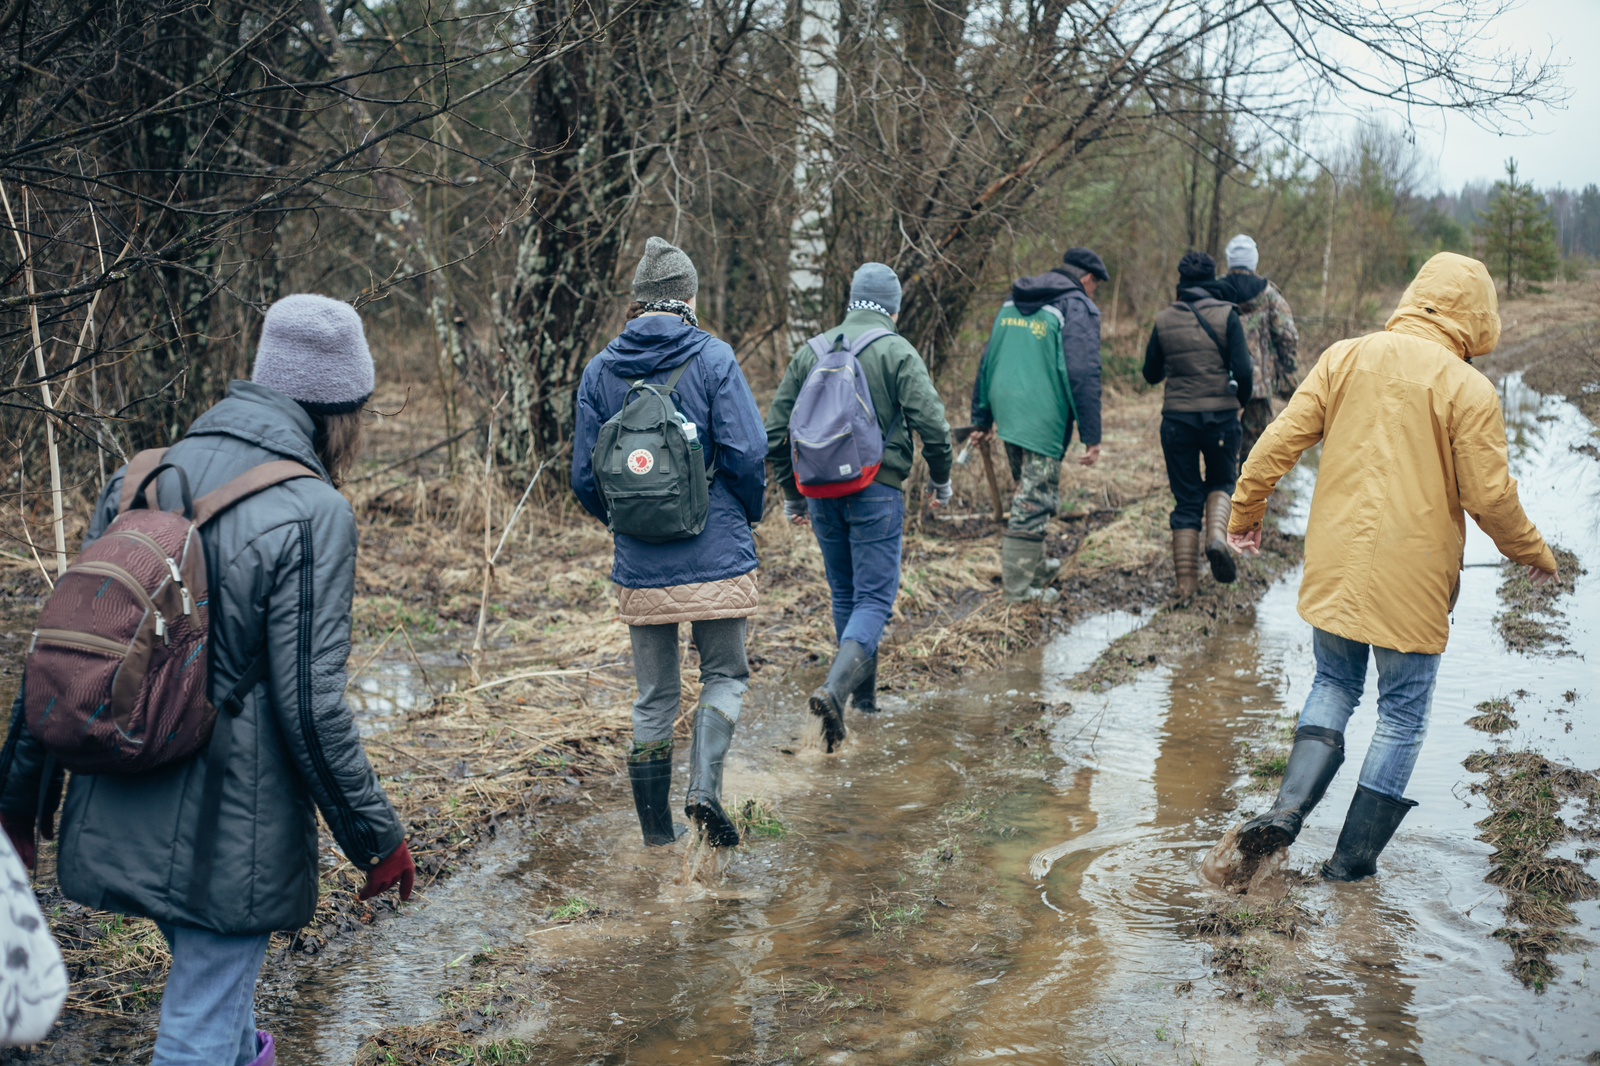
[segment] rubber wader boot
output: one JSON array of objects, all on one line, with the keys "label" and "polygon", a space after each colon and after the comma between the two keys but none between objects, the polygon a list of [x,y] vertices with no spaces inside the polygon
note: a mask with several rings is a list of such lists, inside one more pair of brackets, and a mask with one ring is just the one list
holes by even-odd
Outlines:
[{"label": "rubber wader boot", "polygon": [[809,700],[810,712],[822,720],[823,736],[825,751],[832,753],[841,745],[847,733],[844,721],[845,702],[861,684],[872,659],[862,645],[852,640],[846,640],[841,645],[823,685],[814,691]]},{"label": "rubber wader boot", "polygon": [[1060,571],[1062,564],[1060,559],[1041,557],[1039,564],[1035,570],[1031,584],[1033,588],[1043,589]]},{"label": "rubber wader boot", "polygon": [[1002,584],[1006,603],[1022,603],[1037,602],[1049,605],[1059,600],[1059,593],[1054,589],[1036,587],[1036,580],[1044,566],[1044,545],[1042,540],[1005,535],[1002,539]]},{"label": "rubber wader boot", "polygon": [[1173,529],[1172,534],[1172,550],[1175,574],[1175,595],[1180,600],[1187,600],[1195,594],[1198,588],[1198,560],[1200,531],[1192,529]]},{"label": "rubber wader boot", "polygon": [[1271,810],[1245,823],[1236,839],[1241,852],[1250,855],[1265,855],[1293,843],[1301,829],[1304,819],[1322,799],[1328,786],[1344,760],[1344,738],[1341,732],[1320,727],[1306,726],[1297,730],[1277,797]]},{"label": "rubber wader boot", "polygon": [[669,797],[672,769],[673,742],[669,739],[661,742],[635,743],[633,752],[628,758],[630,779],[645,846],[659,846],[673,843],[686,828],[672,823]]},{"label": "rubber wader boot", "polygon": [[724,758],[729,748],[735,724],[716,708],[702,705],[696,710],[692,734],[689,786],[684,811],[686,816],[701,828],[709,844],[716,847],[733,847],[739,844],[739,834],[720,803]]},{"label": "rubber wader boot", "polygon": [[1322,876],[1327,879],[1341,881],[1357,881],[1377,873],[1377,859],[1389,842],[1401,822],[1413,807],[1417,806],[1417,801],[1395,798],[1358,785],[1333,856],[1321,868]]},{"label": "rubber wader boot", "polygon": [[876,700],[878,656],[875,652],[865,665],[863,678],[851,694],[851,703],[856,711],[866,714],[875,714],[878,710]]},{"label": "rubber wader boot", "polygon": [[1231,512],[1231,499],[1228,493],[1216,490],[1207,497],[1204,514],[1205,520],[1205,552],[1214,578],[1220,583],[1233,583],[1237,577],[1235,561],[1226,540]]}]

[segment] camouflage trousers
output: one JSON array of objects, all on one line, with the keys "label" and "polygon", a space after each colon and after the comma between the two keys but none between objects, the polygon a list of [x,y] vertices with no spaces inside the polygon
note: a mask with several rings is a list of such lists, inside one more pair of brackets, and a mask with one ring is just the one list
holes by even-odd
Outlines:
[{"label": "camouflage trousers", "polygon": [[1061,460],[1029,451],[1008,442],[1004,445],[1016,488],[1011,504],[1007,535],[1023,539],[1040,540],[1044,539],[1049,519],[1058,511],[1060,499],[1059,485]]}]

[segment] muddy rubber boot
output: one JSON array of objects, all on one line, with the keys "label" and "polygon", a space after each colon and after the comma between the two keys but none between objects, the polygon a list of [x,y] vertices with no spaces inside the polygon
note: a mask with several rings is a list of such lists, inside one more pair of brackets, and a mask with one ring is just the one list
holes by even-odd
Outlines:
[{"label": "muddy rubber boot", "polygon": [[1399,825],[1412,808],[1418,805],[1417,801],[1395,798],[1358,785],[1332,858],[1322,865],[1321,874],[1325,879],[1348,882],[1360,880],[1377,873],[1377,859],[1392,838]]},{"label": "muddy rubber boot", "polygon": [[[1002,537],[1002,584],[1006,603],[1038,603],[1049,605],[1059,600],[1061,594],[1055,589],[1037,587],[1038,577],[1045,565],[1043,541],[1007,535]],[[1050,560],[1059,568],[1059,561]]]},{"label": "muddy rubber boot", "polygon": [[861,681],[851,693],[851,704],[859,713],[874,714],[878,711],[876,701],[878,656],[875,652],[863,668],[864,674]]},{"label": "muddy rubber boot", "polygon": [[1194,595],[1198,589],[1198,562],[1200,531],[1192,529],[1173,529],[1172,534],[1172,551],[1175,575],[1175,597],[1184,602]]},{"label": "muddy rubber boot", "polygon": [[695,712],[690,759],[690,780],[684,811],[686,816],[704,831],[707,842],[716,847],[736,847],[740,840],[738,832],[720,803],[724,758],[730,745],[735,724],[716,708],[701,705]]},{"label": "muddy rubber boot", "polygon": [[659,846],[673,843],[687,828],[681,825],[675,825],[671,818],[670,801],[673,743],[670,738],[663,741],[636,743],[628,761],[630,779],[645,846]]},{"label": "muddy rubber boot", "polygon": [[1231,510],[1231,499],[1228,493],[1216,490],[1207,497],[1204,514],[1205,522],[1204,549],[1213,577],[1220,583],[1233,583],[1237,576],[1236,565],[1226,540]]},{"label": "muddy rubber boot", "polygon": [[847,734],[844,719],[845,702],[864,680],[864,673],[871,660],[862,644],[847,639],[841,645],[823,685],[814,691],[809,700],[809,710],[822,721],[825,752],[832,753],[841,745]]},{"label": "muddy rubber boot", "polygon": [[1241,852],[1247,855],[1265,855],[1293,843],[1301,829],[1304,819],[1322,799],[1328,786],[1344,760],[1344,738],[1342,732],[1307,725],[1297,730],[1278,794],[1271,810],[1245,823],[1238,833],[1237,841]]}]

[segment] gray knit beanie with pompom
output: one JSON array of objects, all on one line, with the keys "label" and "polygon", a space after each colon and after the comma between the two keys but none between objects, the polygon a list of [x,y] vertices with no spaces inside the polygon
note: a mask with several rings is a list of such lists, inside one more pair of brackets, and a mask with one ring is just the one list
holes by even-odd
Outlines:
[{"label": "gray knit beanie with pompom", "polygon": [[350,304],[321,295],[295,294],[276,301],[266,312],[251,380],[283,392],[314,414],[338,414],[359,410],[373,394],[375,380],[374,365],[359,314]]}]

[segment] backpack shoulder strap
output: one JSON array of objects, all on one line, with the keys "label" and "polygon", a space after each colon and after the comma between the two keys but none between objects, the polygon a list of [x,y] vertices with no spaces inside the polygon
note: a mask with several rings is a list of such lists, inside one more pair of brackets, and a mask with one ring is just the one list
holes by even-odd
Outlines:
[{"label": "backpack shoulder strap", "polygon": [[848,351],[857,358],[870,345],[883,337],[896,335],[895,331],[879,327],[866,331],[857,337],[849,346]]},{"label": "backpack shoulder strap", "polygon": [[1229,364],[1228,352],[1225,344],[1218,336],[1214,329],[1193,302],[1185,303],[1203,329],[1213,342],[1222,356],[1225,366]]},{"label": "backpack shoulder strap", "polygon": [[833,341],[824,333],[808,339],[807,344],[818,359],[823,358],[833,350]]},{"label": "backpack shoulder strap", "polygon": [[291,460],[275,460],[255,466],[201,497],[195,501],[193,521],[196,526],[202,526],[222,511],[245,498],[284,481],[305,477],[320,479],[320,475],[302,464]]},{"label": "backpack shoulder strap", "polygon": [[118,514],[126,512],[131,506],[135,490],[148,474],[160,464],[167,448],[141,450],[135,454],[127,465],[119,495]]},{"label": "backpack shoulder strap", "polygon": [[690,363],[697,357],[698,352],[692,354],[678,367],[677,367],[664,384],[664,390],[669,393],[674,390],[688,368]]}]

